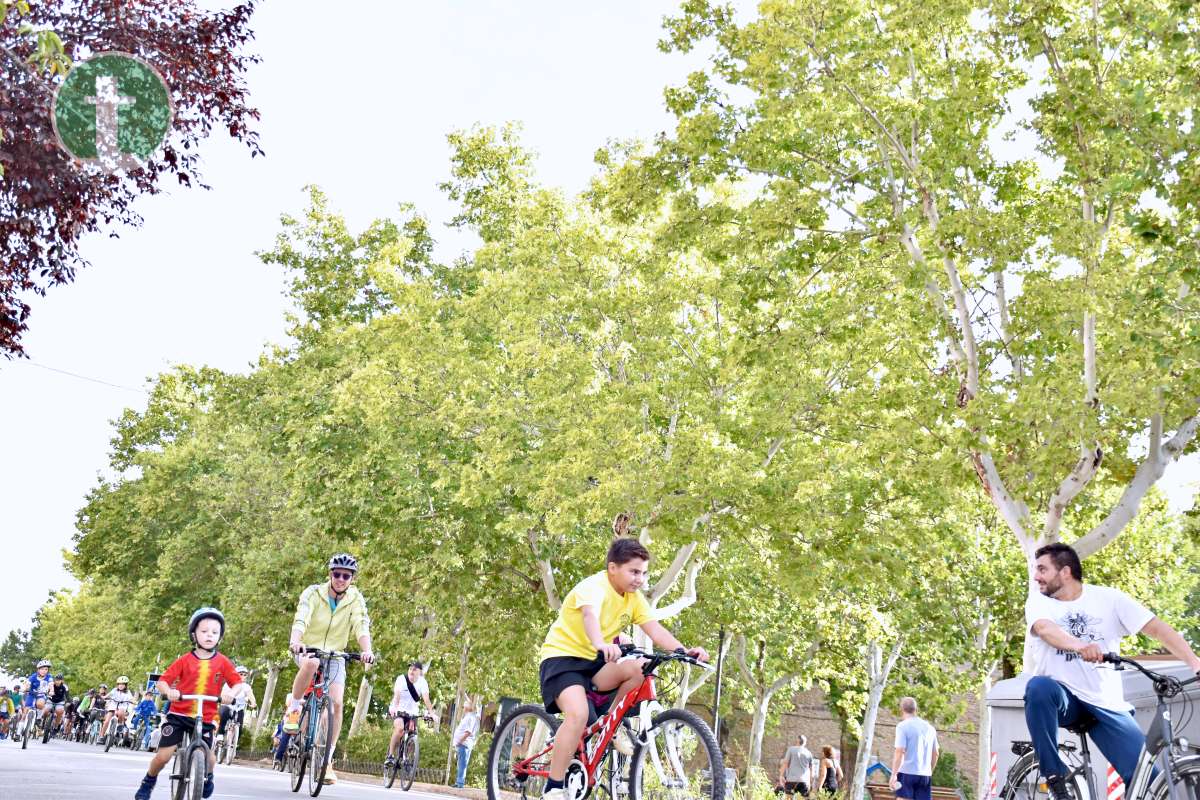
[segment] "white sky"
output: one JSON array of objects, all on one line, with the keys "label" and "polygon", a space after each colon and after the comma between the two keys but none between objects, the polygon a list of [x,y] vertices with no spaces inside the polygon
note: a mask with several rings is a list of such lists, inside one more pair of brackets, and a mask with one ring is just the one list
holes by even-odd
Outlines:
[{"label": "white sky", "polygon": [[[34,362],[0,362],[0,418],[9,420],[0,472],[0,539],[10,554],[0,615],[0,637],[28,623],[50,592],[71,583],[58,553],[71,545],[75,513],[105,465],[112,422],[126,406],[144,407],[139,390],[147,377],[178,363],[208,364],[228,371],[245,371],[266,343],[282,339],[282,275],[252,256],[272,244],[280,213],[303,208],[302,185],[319,184],[355,229],[409,201],[439,224],[452,212],[435,185],[448,176],[446,132],[478,123],[521,121],[526,144],[540,153],[539,177],[574,192],[593,174],[592,153],[609,139],[648,138],[671,125],[662,103],[662,88],[679,82],[697,60],[657,51],[662,16],[675,12],[676,0],[622,0],[605,4],[447,0],[441,3],[343,1],[332,14],[328,2],[289,0],[261,5],[252,22],[263,62],[250,73],[251,100],[262,111],[261,133],[266,159],[250,159],[245,148],[218,135],[204,146],[204,175],[214,190],[176,188],[168,195],[138,200],[145,227],[120,231],[121,238],[94,237],[84,247],[94,266],[44,299],[34,297],[31,329],[23,341]],[[1177,509],[1185,506],[1200,475],[1195,458],[1168,471],[1166,486]],[[113,388],[50,371],[45,366],[135,389]],[[464,246],[438,228],[440,241]]]}]

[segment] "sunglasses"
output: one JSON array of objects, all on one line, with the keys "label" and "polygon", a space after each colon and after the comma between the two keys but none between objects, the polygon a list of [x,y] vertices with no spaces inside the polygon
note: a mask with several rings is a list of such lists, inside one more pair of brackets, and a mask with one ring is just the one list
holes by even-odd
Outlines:
[{"label": "sunglasses", "polygon": [[350,580],[354,577],[354,573],[351,572],[333,571],[331,573],[332,577],[339,580]]}]

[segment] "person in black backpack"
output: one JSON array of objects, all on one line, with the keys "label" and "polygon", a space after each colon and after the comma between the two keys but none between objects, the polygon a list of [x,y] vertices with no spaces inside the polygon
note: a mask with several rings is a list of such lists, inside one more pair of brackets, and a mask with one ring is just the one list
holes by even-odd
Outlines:
[{"label": "person in black backpack", "polygon": [[420,705],[423,700],[430,718],[434,717],[434,710],[429,697],[429,687],[423,676],[424,668],[422,662],[414,661],[409,665],[407,673],[397,677],[394,686],[393,697],[388,709],[388,715],[394,719],[394,728],[388,750],[387,763],[394,761],[395,755],[407,727],[414,730],[421,712]]}]

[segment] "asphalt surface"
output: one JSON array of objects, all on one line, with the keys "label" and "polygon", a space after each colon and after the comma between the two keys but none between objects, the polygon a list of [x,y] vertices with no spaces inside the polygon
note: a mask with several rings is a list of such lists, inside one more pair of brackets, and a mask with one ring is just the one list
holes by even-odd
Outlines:
[{"label": "asphalt surface", "polygon": [[[67,800],[75,797],[93,800],[131,800],[152,756],[148,753],[114,749],[106,753],[99,747],[57,740],[44,744],[31,740],[26,750],[9,740],[0,741],[0,800]],[[214,776],[215,790],[211,800],[262,798],[308,798],[307,784],[301,786],[299,793],[293,794],[286,774],[255,767],[218,765]],[[384,789],[376,778],[373,785],[340,774],[338,784],[323,787],[319,797],[349,800],[393,796],[399,800],[440,800],[451,796],[418,791],[402,792],[397,785],[390,790]],[[161,774],[152,798],[156,800],[170,800],[169,762]]]}]

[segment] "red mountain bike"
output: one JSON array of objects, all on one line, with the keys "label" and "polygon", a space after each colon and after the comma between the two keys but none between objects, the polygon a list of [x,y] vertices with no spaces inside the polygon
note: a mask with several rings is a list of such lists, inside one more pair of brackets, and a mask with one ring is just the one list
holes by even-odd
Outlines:
[{"label": "red mountain bike", "polygon": [[[653,715],[638,714],[633,754],[626,759],[609,746],[618,727],[641,702],[656,705],[655,670],[664,663],[679,662],[712,669],[682,651],[648,653],[630,645],[622,645],[622,654],[643,659],[643,683],[585,729],[577,754],[567,768],[564,785],[567,800],[584,800],[598,787],[615,800],[725,800],[724,760],[708,723],[689,710],[672,708]],[[489,800],[539,800],[549,771],[554,735],[561,721],[538,704],[519,705],[497,726],[487,757],[487,784]]]}]

